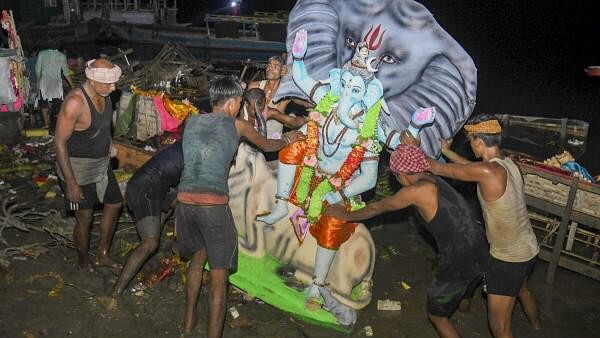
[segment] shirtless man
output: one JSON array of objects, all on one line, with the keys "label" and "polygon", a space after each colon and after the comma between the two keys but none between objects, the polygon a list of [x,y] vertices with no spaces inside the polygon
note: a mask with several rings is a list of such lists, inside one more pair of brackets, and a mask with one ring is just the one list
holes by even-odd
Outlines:
[{"label": "shirtless man", "polygon": [[267,120],[267,137],[272,138],[273,134],[281,133],[284,124],[294,128],[298,128],[307,123],[303,117],[295,117],[285,114],[286,109],[291,100],[282,100],[275,104],[272,99],[279,87],[282,77],[285,72],[285,63],[281,56],[276,55],[269,59],[266,70],[266,80],[258,81],[254,81],[249,84],[247,89],[256,88],[262,89],[265,93],[267,107],[263,113],[263,117]]},{"label": "shirtless man", "polygon": [[[61,107],[58,117],[55,138],[55,146],[59,184],[65,196],[65,207],[75,212],[76,222],[73,235],[79,261],[79,267],[93,270],[93,266],[107,266],[118,269],[120,265],[109,257],[109,251],[117,217],[122,205],[122,196],[113,172],[109,164],[109,154],[112,146],[111,131],[112,109],[109,94],[115,90],[115,85],[121,74],[121,69],[104,59],[96,59],[88,62],[85,72],[88,80],[80,87],[70,91]],[[89,242],[94,206],[102,202],[104,206],[100,225],[101,237],[94,262],[89,259]]]},{"label": "shirtless man", "polygon": [[523,179],[517,166],[511,159],[503,155],[500,148],[501,138],[501,125],[497,119],[488,115],[481,115],[472,119],[465,127],[473,153],[483,161],[471,162],[450,150],[450,141],[442,140],[442,152],[452,163],[445,164],[430,159],[431,173],[459,180],[477,183],[477,193],[485,221],[487,238],[490,246],[490,258],[484,272],[484,289],[488,296],[488,321],[494,337],[512,338],[511,319],[516,299],[518,298],[533,328],[538,330],[541,326],[536,301],[527,286],[527,280],[534,267],[539,250],[538,243],[528,216],[523,188]]}]

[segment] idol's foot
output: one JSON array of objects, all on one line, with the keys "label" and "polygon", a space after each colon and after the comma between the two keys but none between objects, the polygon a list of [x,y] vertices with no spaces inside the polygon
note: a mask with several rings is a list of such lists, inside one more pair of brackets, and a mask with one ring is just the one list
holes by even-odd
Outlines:
[{"label": "idol's foot", "polygon": [[287,202],[277,202],[275,206],[275,207],[270,214],[263,216],[261,216],[257,217],[257,220],[263,222],[267,224],[273,225],[274,224],[288,215],[288,209]]},{"label": "idol's foot", "polygon": [[321,303],[321,295],[319,291],[319,287],[315,284],[313,282],[308,288],[306,292],[305,301],[305,308],[311,311],[315,311],[321,308],[322,304]]},{"label": "idol's foot", "polygon": [[320,294],[321,294],[324,300],[323,308],[331,313],[336,319],[339,324],[343,326],[351,328],[355,324],[357,319],[357,315],[355,310],[343,304],[335,298],[327,288],[323,287],[319,287]]}]

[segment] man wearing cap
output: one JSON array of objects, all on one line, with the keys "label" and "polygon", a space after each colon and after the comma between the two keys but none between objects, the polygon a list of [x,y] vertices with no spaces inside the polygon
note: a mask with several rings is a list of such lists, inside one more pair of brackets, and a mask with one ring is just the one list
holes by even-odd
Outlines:
[{"label": "man wearing cap", "polygon": [[527,278],[531,274],[539,251],[539,247],[528,216],[523,188],[523,180],[517,165],[509,158],[503,156],[500,147],[502,130],[499,121],[491,115],[481,115],[472,119],[465,127],[473,152],[477,158],[482,158],[481,162],[471,162],[450,150],[450,141],[442,140],[442,152],[452,163],[443,164],[430,159],[431,170],[434,174],[464,181],[477,182],[477,193],[485,221],[487,238],[490,246],[490,257],[485,269],[484,278],[484,289],[488,296],[488,320],[494,337],[513,337],[511,329],[511,319],[516,297],[518,297],[529,320],[535,330],[541,327],[536,301],[527,286]]},{"label": "man wearing cap", "polygon": [[[122,205],[122,197],[116,180],[109,162],[109,154],[112,148],[111,131],[112,110],[109,95],[115,88],[115,84],[121,76],[121,69],[104,58],[88,61],[85,71],[87,79],[81,87],[70,91],[61,107],[58,117],[55,138],[55,145],[59,183],[64,194],[66,208],[75,212],[76,222],[73,235],[79,259],[79,267],[92,270],[94,266],[106,266],[116,268],[121,266],[109,257],[109,251],[117,217]],[[89,259],[89,240],[94,206],[101,203],[104,205],[100,226],[101,236],[97,253],[93,262]]]},{"label": "man wearing cap", "polygon": [[390,168],[403,188],[390,197],[370,204],[358,211],[348,212],[345,206],[339,204],[330,207],[325,214],[348,221],[358,221],[370,218],[383,213],[403,209],[410,206],[416,207],[416,214],[420,222],[435,239],[438,250],[438,267],[435,275],[428,288],[427,313],[440,337],[460,337],[449,318],[459,306],[467,307],[481,278],[483,265],[486,259],[487,247],[482,227],[477,222],[475,216],[462,196],[442,179],[426,172],[430,166],[424,152],[413,144],[400,144],[390,156]]}]

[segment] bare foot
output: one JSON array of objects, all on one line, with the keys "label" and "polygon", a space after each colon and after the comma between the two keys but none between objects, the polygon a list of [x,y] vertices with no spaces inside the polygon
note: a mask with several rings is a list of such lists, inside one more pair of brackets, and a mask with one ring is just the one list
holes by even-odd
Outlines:
[{"label": "bare foot", "polygon": [[106,256],[100,255],[98,255],[95,260],[94,262],[94,266],[99,267],[108,267],[114,269],[119,269],[119,270],[123,268],[123,265],[114,260],[107,255]]},{"label": "bare foot", "polygon": [[191,334],[194,330],[197,324],[197,317],[195,313],[190,317],[192,318],[186,318],[183,324],[183,331],[184,335],[186,335]]},{"label": "bare foot", "polygon": [[79,257],[79,259],[77,267],[80,271],[84,271],[91,272],[89,273],[95,272],[94,265],[90,260],[88,256],[84,256],[86,257]]},{"label": "bare foot", "polygon": [[530,323],[532,326],[533,330],[535,330],[536,331],[541,329],[542,327],[541,322],[539,318],[535,318],[537,319],[531,321]]}]

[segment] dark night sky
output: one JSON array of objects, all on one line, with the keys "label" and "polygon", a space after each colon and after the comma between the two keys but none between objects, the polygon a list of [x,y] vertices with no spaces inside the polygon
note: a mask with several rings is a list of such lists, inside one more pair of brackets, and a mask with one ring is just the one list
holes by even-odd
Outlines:
[{"label": "dark night sky", "polygon": [[[436,19],[472,56],[478,68],[478,99],[475,112],[503,113],[520,115],[543,116],[558,118],[566,117],[590,122],[589,142],[583,163],[595,174],[600,174],[600,136],[597,130],[600,125],[600,78],[590,78],[582,70],[589,65],[600,65],[600,30],[597,24],[600,20],[600,0],[582,0],[503,1],[459,0],[422,0],[423,4],[433,13]],[[280,1],[257,0],[244,2],[243,12],[250,13],[254,10],[288,10],[292,8],[294,1]],[[228,1],[211,1],[202,8],[214,10]],[[196,8],[202,2],[193,2]]]}]

